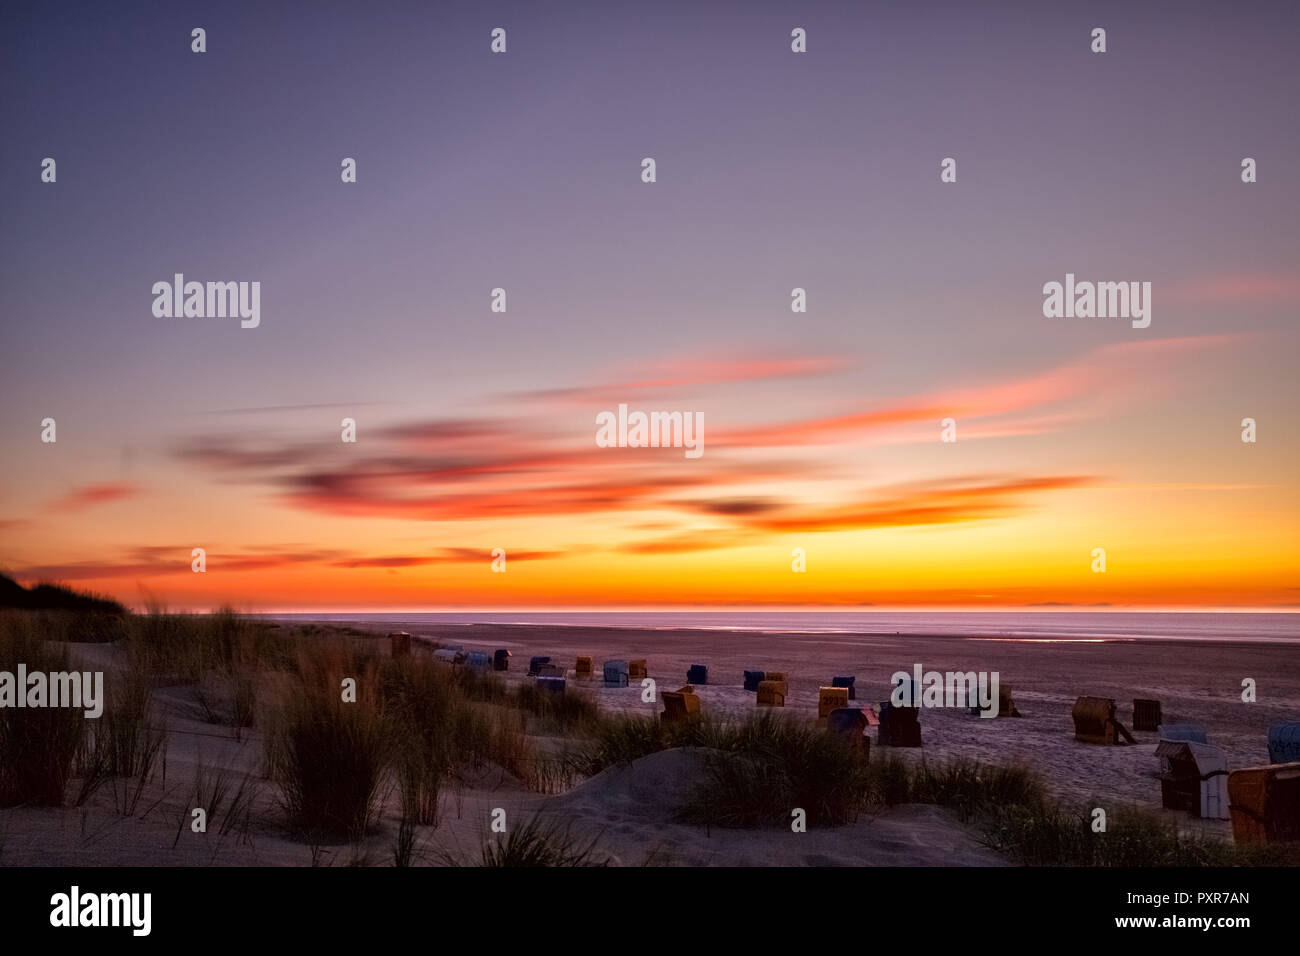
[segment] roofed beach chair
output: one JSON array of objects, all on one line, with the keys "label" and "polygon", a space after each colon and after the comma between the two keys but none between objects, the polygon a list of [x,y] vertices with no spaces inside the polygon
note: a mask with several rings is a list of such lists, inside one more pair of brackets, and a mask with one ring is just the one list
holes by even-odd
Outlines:
[{"label": "roofed beach chair", "polygon": [[896,707],[889,701],[883,701],[880,706],[877,739],[878,745],[894,747],[922,747],[921,730],[919,723],[919,707]]},{"label": "roofed beach chair", "polygon": [[756,706],[775,707],[784,707],[788,689],[787,681],[764,680],[758,684],[757,689]]},{"label": "roofed beach chair", "polygon": [[1227,757],[1220,748],[1196,742],[1163,740],[1158,743],[1155,753],[1161,762],[1161,784],[1162,806],[1168,809],[1183,810],[1205,819],[1228,819],[1229,813]]},{"label": "roofed beach chair", "polygon": [[856,750],[869,751],[870,740],[867,734],[870,725],[867,717],[861,708],[844,707],[832,710],[827,717],[827,731],[840,736]]},{"label": "roofed beach chair", "polygon": [[849,692],[847,687],[827,687],[823,686],[819,688],[818,703],[818,720],[825,720],[833,710],[840,708],[848,708]]},{"label": "roofed beach chair", "polygon": [[1085,696],[1079,696],[1072,709],[1072,717],[1075,729],[1075,739],[1082,742],[1106,745],[1118,745],[1124,742],[1132,743],[1136,742],[1129,731],[1116,718],[1116,704],[1114,699]]},{"label": "roofed beach chair", "polygon": [[[1012,688],[1010,684],[999,683],[998,708],[995,716],[1000,717],[1010,716],[1018,718],[1022,716],[1018,709],[1012,694]],[[977,716],[983,714],[980,706],[971,706],[967,708],[968,715]]]},{"label": "roofed beach chair", "polygon": [[1233,835],[1237,843],[1264,843],[1300,840],[1300,761],[1236,770],[1227,777]]},{"label": "roofed beach chair", "polygon": [[1208,735],[1205,725],[1200,723],[1182,723],[1178,724],[1161,724],[1157,729],[1160,740],[1187,741],[1202,743],[1208,743]]},{"label": "roofed beach chair", "polygon": [[609,687],[627,687],[629,683],[629,666],[627,661],[621,660],[603,662],[603,670],[604,686]]},{"label": "roofed beach chair", "polygon": [[699,719],[701,712],[700,700],[694,691],[694,687],[689,684],[675,691],[662,693],[664,708],[661,718],[665,723],[682,722]]},{"label": "roofed beach chair", "polygon": [[1300,762],[1300,722],[1285,721],[1271,725],[1268,730],[1268,751],[1270,764]]},{"label": "roofed beach chair", "polygon": [[1141,732],[1157,732],[1163,721],[1161,701],[1152,699],[1133,699],[1133,730]]}]

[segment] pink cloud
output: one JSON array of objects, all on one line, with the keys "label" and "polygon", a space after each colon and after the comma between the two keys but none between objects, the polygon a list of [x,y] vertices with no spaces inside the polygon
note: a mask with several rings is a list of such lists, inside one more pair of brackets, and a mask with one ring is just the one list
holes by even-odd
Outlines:
[{"label": "pink cloud", "polygon": [[75,511],[123,499],[137,494],[140,489],[136,486],[125,483],[102,483],[82,486],[74,489],[63,497],[50,504],[47,510],[54,511]]},{"label": "pink cloud", "polygon": [[1300,275],[1265,273],[1232,273],[1218,275],[1193,277],[1176,284],[1169,294],[1171,301],[1183,303],[1246,304],[1257,305],[1290,304],[1300,302]]},{"label": "pink cloud", "polygon": [[691,387],[823,375],[842,370],[854,364],[841,356],[798,356],[750,355],[738,357],[696,357],[645,363],[633,368],[611,373],[611,381],[592,385],[538,390],[516,396],[535,400],[580,401],[608,400],[639,392],[654,392]]}]

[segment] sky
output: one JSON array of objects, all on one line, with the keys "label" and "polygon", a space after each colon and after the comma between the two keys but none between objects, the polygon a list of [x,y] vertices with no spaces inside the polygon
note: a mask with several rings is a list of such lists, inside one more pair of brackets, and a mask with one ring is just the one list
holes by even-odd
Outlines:
[{"label": "sky", "polygon": [[[261,610],[760,606],[1293,608],[1300,605],[1300,434],[1296,364],[1300,299],[1300,68],[1294,55],[1300,10],[1294,3],[537,3],[105,4],[18,3],[0,10],[0,449],[0,570],[26,582],[55,580],[140,605]],[[260,321],[154,315],[152,286],[179,273],[194,281],[260,281]],[[1151,282],[1151,322],[1044,316],[1044,284],[1077,280]],[[600,447],[596,418],[619,407],[703,416],[704,449]],[[793,28],[807,30],[807,53],[791,52]],[[191,52],[192,28],[206,30],[206,53]],[[356,159],[356,183],[341,182],[343,158]],[[1257,182],[1242,182],[1242,158],[1256,160]],[[492,289],[506,289],[507,311],[492,312]],[[941,182],[940,161],[952,157],[957,181]],[[506,53],[489,49],[495,27],[507,33]],[[805,289],[807,312],[792,312],[792,289]],[[1095,27],[1106,29],[1106,53],[1091,52]],[[356,420],[356,442],[341,441],[343,418]],[[41,181],[44,158],[56,159],[56,182]]]}]

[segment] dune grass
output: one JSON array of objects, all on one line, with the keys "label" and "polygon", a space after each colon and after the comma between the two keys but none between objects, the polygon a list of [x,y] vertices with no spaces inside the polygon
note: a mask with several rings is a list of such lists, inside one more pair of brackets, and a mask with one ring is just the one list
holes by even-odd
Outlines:
[{"label": "dune grass", "polygon": [[[441,800],[446,788],[459,786],[469,773],[496,766],[529,785],[538,779],[539,760],[525,725],[525,714],[515,707],[507,685],[491,675],[446,666],[423,656],[380,657],[375,642],[336,639],[305,641],[294,667],[299,679],[288,694],[289,704],[273,716],[266,746],[268,771],[282,793],[282,804],[298,832],[309,837],[352,837],[365,832],[373,821],[381,791],[389,782],[397,786],[403,819],[410,825],[438,826]],[[356,680],[356,702],[342,703],[341,681],[350,676]],[[411,843],[401,838],[394,857],[406,860]]]},{"label": "dune grass", "polygon": [[936,763],[925,760],[913,766],[894,753],[877,757],[871,764],[871,802],[876,804],[923,803],[940,805],[953,809],[962,820],[973,820],[999,808],[1016,807],[1039,812],[1048,806],[1048,797],[1040,779],[1031,769],[1016,765],[991,765],[967,759],[952,759]]},{"label": "dune grass", "polygon": [[[81,751],[87,722],[81,709],[54,707],[31,708],[0,708],[0,806],[34,805],[39,806],[63,806],[78,755]],[[65,671],[69,669],[67,646],[45,642],[40,631],[41,620],[17,612],[2,612],[0,616],[0,670],[16,673],[19,663],[25,664],[29,671]]]},{"label": "dune grass", "polygon": [[589,697],[575,692],[557,695],[538,689],[532,682],[524,682],[517,686],[511,699],[512,705],[531,716],[538,730],[542,732],[569,734],[587,734],[597,727],[600,721],[600,712],[597,703]]},{"label": "dune grass", "polygon": [[365,833],[374,819],[388,755],[388,744],[382,723],[366,708],[351,708],[316,694],[308,694],[288,705],[268,736],[269,775],[280,788],[282,805],[296,830],[308,838],[356,837]]},{"label": "dune grass", "polygon": [[667,724],[656,717],[617,714],[601,716],[590,729],[588,737],[578,751],[577,760],[582,772],[590,776],[610,766],[627,763],[656,752],[677,747],[700,747],[726,751],[734,750],[738,747],[737,721],[720,719],[706,713],[699,720]]},{"label": "dune grass", "polygon": [[764,709],[726,728],[703,728],[705,737],[716,741],[707,762],[706,775],[683,816],[690,821],[725,827],[754,827],[789,823],[795,807],[804,811],[808,826],[838,826],[854,821],[867,804],[869,763],[840,737],[805,721]]},{"label": "dune grass", "polygon": [[91,610],[51,609],[0,612],[25,621],[27,626],[46,641],[58,643],[106,643],[120,640],[127,636],[132,623],[130,615]]},{"label": "dune grass", "polygon": [[251,843],[250,833],[253,822],[253,814],[261,789],[261,784],[254,773],[238,773],[227,768],[209,766],[200,756],[195,766],[195,781],[188,800],[183,803],[177,816],[177,830],[173,848],[178,845],[182,837],[195,821],[194,810],[203,809],[205,832],[223,838],[234,834],[239,842]]},{"label": "dune grass", "polygon": [[601,720],[577,758],[584,772],[592,773],[667,749],[681,747],[703,748],[707,755],[706,771],[694,799],[683,814],[687,821],[726,827],[755,827],[790,822],[792,808],[804,809],[809,825],[833,826],[851,822],[867,804],[870,787],[868,762],[841,738],[796,717],[765,709],[736,720],[719,720],[706,715],[694,722],[666,723],[651,717],[611,716]]},{"label": "dune grass", "polygon": [[399,868],[411,866],[414,861],[417,841],[416,821],[403,811],[400,821],[392,852],[394,866]]},{"label": "dune grass", "polygon": [[[264,746],[268,775],[279,788],[281,804],[297,833],[310,840],[361,837],[373,823],[392,756],[391,726],[378,699],[375,662],[355,662],[350,666],[336,666],[346,654],[334,647],[316,660],[305,663],[302,681],[273,715]],[[356,681],[356,702],[343,700],[342,682],[346,677]]]},{"label": "dune grass", "polygon": [[608,865],[608,859],[598,851],[598,838],[584,841],[573,836],[569,825],[546,819],[541,814],[534,814],[521,824],[510,828],[506,834],[485,840],[477,864],[486,867],[602,867]]},{"label": "dune grass", "polygon": [[384,661],[381,679],[383,698],[392,715],[397,741],[395,758],[401,794],[403,825],[412,824],[437,826],[440,820],[440,795],[457,759],[454,734],[459,692],[443,670],[424,660],[402,658]]},{"label": "dune grass", "polygon": [[1093,832],[1091,810],[1085,807],[1071,809],[1045,804],[1036,807],[1008,806],[988,812],[982,820],[986,844],[1022,864],[1032,866],[1123,867],[1211,867],[1300,865],[1300,844],[1240,845],[1204,836],[1181,832],[1177,822],[1154,812],[1130,806],[1116,807],[1108,815],[1106,832]]},{"label": "dune grass", "polygon": [[129,617],[125,630],[125,642],[131,666],[149,675],[155,683],[195,683],[208,674],[228,675],[257,670],[293,670],[301,659],[302,640],[290,630],[271,623],[249,620],[227,607],[206,615],[170,613],[160,607],[153,607],[146,613]]},{"label": "dune grass", "polygon": [[75,804],[82,807],[104,784],[109,784],[119,813],[133,815],[145,788],[165,758],[167,732],[161,718],[150,713],[151,689],[146,675],[130,669],[123,669],[108,675],[105,687],[105,707],[101,717],[88,723],[76,763],[79,782]]},{"label": "dune grass", "polygon": [[0,608],[68,611],[75,614],[124,616],[127,612],[123,606],[108,596],[89,591],[74,589],[54,582],[41,582],[27,589],[6,575],[0,574]]},{"label": "dune grass", "polygon": [[[0,719],[0,805],[63,806],[71,793],[74,805],[82,806],[103,786],[111,783],[116,807],[122,813],[133,813],[164,752],[166,731],[151,720],[149,712],[150,689],[146,676],[135,669],[125,668],[106,676],[102,716],[87,720],[83,709],[62,707],[2,709]],[[54,672],[72,670],[67,644],[48,640],[43,630],[49,623],[48,614],[0,614],[0,670],[14,672],[20,662],[30,671]]]}]

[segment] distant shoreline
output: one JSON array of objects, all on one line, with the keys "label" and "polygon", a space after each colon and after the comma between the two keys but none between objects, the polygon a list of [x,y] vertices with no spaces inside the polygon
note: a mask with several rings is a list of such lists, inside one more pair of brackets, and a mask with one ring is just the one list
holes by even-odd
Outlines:
[{"label": "distant shoreline", "polygon": [[1294,633],[1205,634],[1100,632],[1067,627],[1026,631],[1008,628],[973,632],[954,621],[954,630],[914,629],[819,628],[804,626],[763,626],[741,623],[734,624],[607,622],[454,620],[436,614],[396,615],[269,614],[249,616],[265,620],[298,623],[312,622],[350,625],[365,629],[390,630],[394,628],[430,631],[454,630],[464,636],[467,630],[487,629],[499,634],[504,629],[518,629],[534,639],[547,630],[570,633],[694,636],[721,634],[820,639],[847,638],[876,639],[903,637],[911,639],[1060,644],[1194,644],[1198,646],[1252,644],[1275,645],[1300,644],[1300,625]]}]

